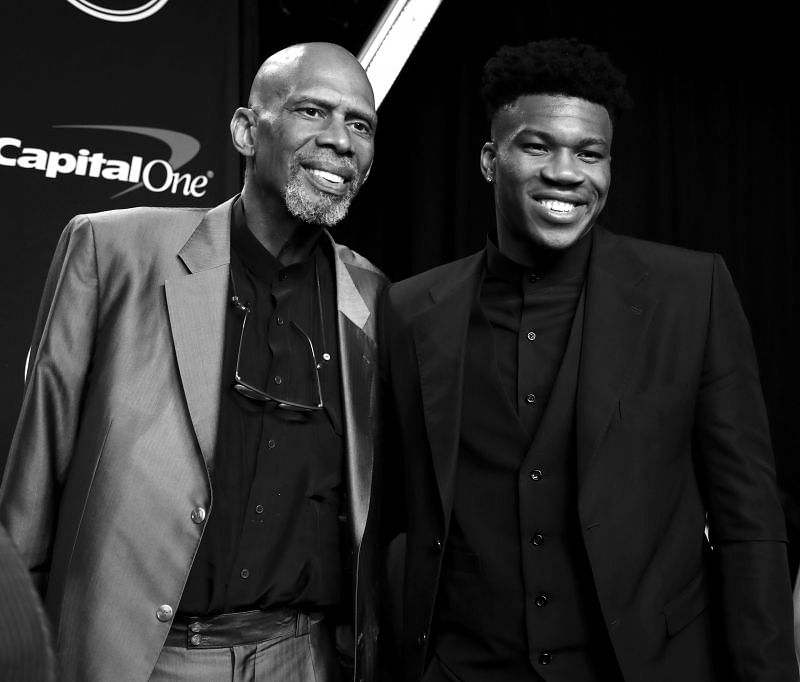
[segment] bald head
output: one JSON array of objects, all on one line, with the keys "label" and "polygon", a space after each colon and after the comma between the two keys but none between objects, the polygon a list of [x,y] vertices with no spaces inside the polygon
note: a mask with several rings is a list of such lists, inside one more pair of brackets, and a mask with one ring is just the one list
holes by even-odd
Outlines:
[{"label": "bald head", "polygon": [[344,48],[336,44],[324,42],[311,42],[289,46],[272,55],[263,62],[252,83],[249,97],[248,106],[266,107],[273,97],[281,97],[314,75],[321,72],[336,72],[341,76],[342,86],[349,92],[353,92],[366,99],[374,110],[374,96],[371,85],[363,68],[354,55]]}]

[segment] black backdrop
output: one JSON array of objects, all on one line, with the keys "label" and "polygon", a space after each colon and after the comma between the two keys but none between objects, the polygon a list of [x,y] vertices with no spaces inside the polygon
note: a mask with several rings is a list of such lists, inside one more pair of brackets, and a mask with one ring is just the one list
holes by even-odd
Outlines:
[{"label": "black backdrop", "polygon": [[[500,44],[571,35],[601,47],[627,74],[636,105],[615,130],[612,191],[601,222],[614,231],[722,254],[733,275],[752,326],[770,418],[779,477],[792,540],[790,551],[794,568],[800,558],[800,459],[795,452],[798,442],[798,335],[793,325],[798,295],[796,216],[798,134],[793,99],[795,63],[790,22],[778,3],[670,2],[666,3],[500,0],[485,2],[445,0],[381,107],[376,160],[372,174],[345,224],[336,228],[337,237],[369,257],[395,280],[480,248],[493,221],[491,196],[478,171],[479,150],[488,132],[478,93],[481,66]],[[183,43],[179,51],[152,43],[148,52],[167,50],[166,70],[152,62],[160,83],[173,84],[182,94],[177,105],[165,96],[178,121],[191,130],[203,118],[209,145],[216,134],[213,164],[233,164],[226,123],[237,91],[244,102],[249,81],[262,58],[285,45],[304,40],[332,40],[358,53],[386,3],[382,0],[248,0],[198,4],[218,7],[213,41],[181,0],[172,0],[166,8]],[[25,263],[34,225],[24,222],[2,228],[29,234],[13,243],[16,254],[4,254],[2,277],[3,381],[19,382],[33,314],[14,312],[20,289],[26,300],[38,298],[46,262]],[[3,389],[11,402],[0,426],[0,465],[18,408],[21,385]],[[44,76],[45,67],[31,68],[35,49],[15,58],[15,84]],[[0,174],[0,197],[5,207],[34,202],[37,196],[9,190]],[[237,189],[238,176],[228,171],[213,200]],[[80,191],[69,199],[73,212],[97,209]],[[51,211],[45,244],[70,216]],[[44,91],[37,105],[58,111],[61,102]],[[143,83],[133,83],[127,92],[133,100],[146,95]],[[41,40],[58,41],[56,26],[48,26]],[[52,63],[53,76],[68,78],[74,74]],[[97,87],[106,87],[104,70]]]},{"label": "black backdrop", "polygon": [[[626,74],[636,104],[615,130],[612,189],[601,222],[613,231],[722,254],[734,277],[753,331],[770,418],[779,479],[791,533],[790,558],[795,569],[800,558],[800,440],[798,334],[793,322],[798,311],[798,198],[800,137],[793,100],[798,59],[789,19],[777,3],[677,2],[660,3],[500,0],[477,2],[445,0],[381,107],[374,172],[337,236],[369,257],[395,280],[481,248],[493,220],[491,195],[478,170],[479,151],[488,131],[479,96],[481,67],[499,45],[557,36],[576,37],[605,49]],[[282,9],[261,10],[261,56],[288,40],[335,39],[357,53],[369,31],[373,3],[285,1]],[[315,6],[316,19],[307,11]]]}]

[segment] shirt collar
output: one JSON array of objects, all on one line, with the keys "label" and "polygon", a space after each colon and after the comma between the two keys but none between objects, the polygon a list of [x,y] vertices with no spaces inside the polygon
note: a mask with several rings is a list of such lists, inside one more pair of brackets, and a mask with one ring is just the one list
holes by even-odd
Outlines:
[{"label": "shirt collar", "polygon": [[560,251],[543,251],[533,267],[518,263],[507,256],[500,251],[492,235],[487,236],[486,245],[486,270],[488,276],[516,284],[524,278],[534,277],[534,281],[549,285],[584,281],[593,239],[593,231],[591,231],[566,250]]},{"label": "shirt collar", "polygon": [[[255,278],[264,282],[269,282],[285,266],[263,246],[248,227],[241,194],[234,200],[231,211],[231,249],[247,269]],[[300,264],[303,268],[313,261],[317,254],[321,252],[329,257],[330,244],[328,239],[318,238],[307,261]]]}]

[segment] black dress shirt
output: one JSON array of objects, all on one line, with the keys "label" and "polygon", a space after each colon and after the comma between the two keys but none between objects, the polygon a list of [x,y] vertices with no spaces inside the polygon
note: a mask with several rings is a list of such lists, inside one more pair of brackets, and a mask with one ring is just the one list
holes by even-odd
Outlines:
[{"label": "black dress shirt", "polygon": [[591,232],[565,251],[543,251],[533,267],[519,264],[502,254],[491,239],[487,239],[485,276],[480,293],[480,308],[491,326],[498,378],[518,416],[529,434],[534,434],[548,401],[561,360],[585,278],[592,241]]},{"label": "black dress shirt", "polygon": [[285,267],[262,246],[248,228],[240,199],[232,207],[230,293],[250,307],[240,352],[239,373],[243,381],[273,396],[308,405],[317,403],[313,359],[305,334],[310,338],[318,362],[324,410],[303,413],[277,408],[275,403],[253,401],[232,389],[244,313],[231,304],[227,313],[218,437],[212,479],[214,504],[180,604],[180,613],[195,615],[294,606],[315,611],[339,604],[341,583],[339,514],[342,478],[343,450],[333,254],[329,242],[321,237],[307,261]]}]

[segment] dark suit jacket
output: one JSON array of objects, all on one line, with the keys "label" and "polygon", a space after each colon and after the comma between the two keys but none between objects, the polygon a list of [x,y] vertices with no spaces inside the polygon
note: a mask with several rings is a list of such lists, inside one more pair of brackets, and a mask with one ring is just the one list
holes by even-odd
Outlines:
[{"label": "dark suit jacket", "polygon": [[[63,681],[147,680],[162,648],[202,534],[204,515],[192,513],[199,506],[213,514],[212,479],[221,384],[233,379],[221,376],[225,316],[228,309],[231,200],[213,209],[131,209],[76,217],[63,232],[48,276],[33,341],[23,403],[0,493],[0,517],[46,596],[46,606],[53,625]],[[349,519],[353,551],[356,632],[359,645],[356,675],[369,677],[374,663],[377,626],[374,602],[373,482],[377,384],[374,305],[386,279],[369,262],[343,246],[334,244]]]},{"label": "dark suit jacket", "polygon": [[[768,425],[749,328],[727,269],[720,257],[618,236],[597,227],[589,266],[575,418],[579,494],[575,502],[601,608],[625,680],[655,682],[692,681],[719,680],[797,680],[797,667],[792,650],[792,620],[783,513],[777,498]],[[397,432],[406,510],[398,525],[407,532],[402,646],[407,680],[418,680],[425,664],[439,573],[453,499],[460,427],[462,367],[469,313],[483,265],[482,252],[390,286],[381,309],[381,337]],[[704,539],[707,519],[713,551]]]},{"label": "dark suit jacket", "polygon": [[4,528],[0,525],[0,678],[17,682],[56,682],[55,658],[50,639],[50,635],[44,610],[26,568]]}]

